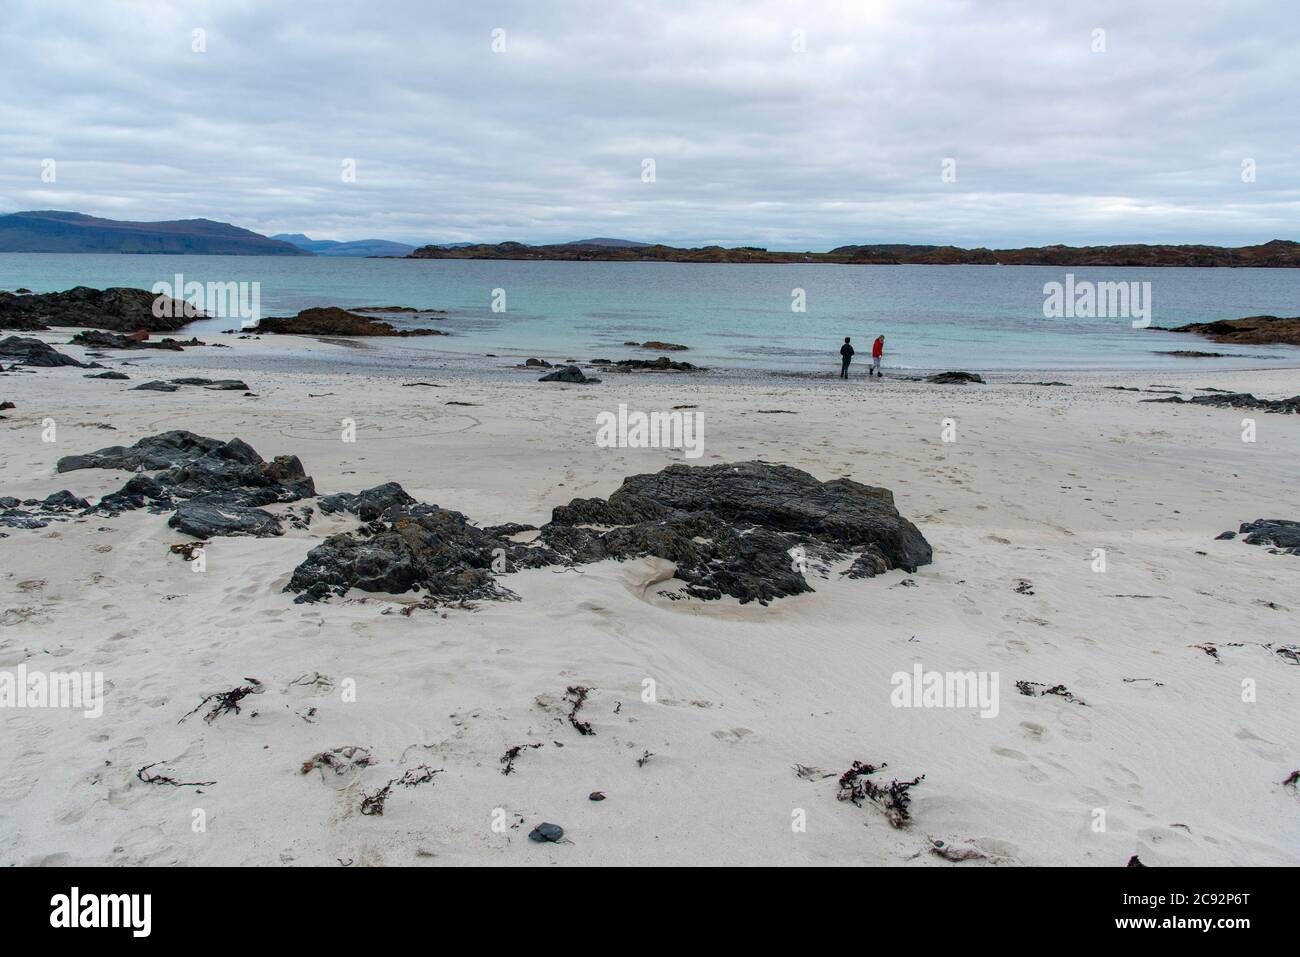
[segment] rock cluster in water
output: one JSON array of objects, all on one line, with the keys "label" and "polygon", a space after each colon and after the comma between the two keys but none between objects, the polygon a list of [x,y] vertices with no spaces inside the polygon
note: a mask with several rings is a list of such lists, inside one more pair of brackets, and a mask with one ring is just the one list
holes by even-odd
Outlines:
[{"label": "rock cluster in water", "polygon": [[[158,295],[143,289],[117,287],[101,290],[80,286],[61,292],[19,295],[0,292],[0,328],[30,331],[56,327],[73,327],[103,329],[126,333],[142,330],[158,332],[175,330],[204,315],[190,303]],[[155,310],[155,303],[160,300],[160,307]]]},{"label": "rock cluster in water", "polygon": [[1300,345],[1300,317],[1254,316],[1237,319],[1188,324],[1165,331],[1199,334],[1219,343],[1230,344],[1283,344]]},{"label": "rock cluster in water", "polygon": [[445,336],[449,333],[429,328],[398,329],[390,323],[354,313],[337,307],[321,307],[301,310],[295,317],[265,317],[255,326],[245,331],[261,334],[321,335],[346,337],[357,336],[407,337],[414,336]]}]

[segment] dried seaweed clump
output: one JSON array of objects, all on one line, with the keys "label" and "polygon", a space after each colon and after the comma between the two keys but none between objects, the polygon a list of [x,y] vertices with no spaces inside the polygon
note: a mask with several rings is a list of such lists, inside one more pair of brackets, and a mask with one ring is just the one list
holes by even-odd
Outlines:
[{"label": "dried seaweed clump", "polygon": [[1016,682],[1016,686],[1022,695],[1033,697],[1047,695],[1059,696],[1072,703],[1087,706],[1087,702],[1077,697],[1063,684],[1054,685],[1049,687],[1042,683],[1021,680]]},{"label": "dried seaweed clump", "polygon": [[216,781],[183,782],[167,775],[150,773],[150,769],[164,762],[156,762],[138,769],[136,773],[137,778],[144,783],[177,787],[203,787],[215,785]]},{"label": "dried seaweed clump", "polygon": [[344,746],[318,753],[303,763],[299,772],[305,775],[317,768],[321,768],[323,777],[326,768],[341,778],[356,769],[374,764],[374,759],[368,749],[360,746]]},{"label": "dried seaweed clump", "polygon": [[854,760],[851,767],[840,776],[837,799],[850,801],[860,808],[864,800],[869,800],[881,807],[893,827],[904,827],[910,820],[910,789],[925,779],[924,773],[909,781],[892,780],[886,787],[877,784],[868,777],[886,767],[886,763],[876,766]]},{"label": "dried seaweed clump", "polygon": [[212,708],[204,717],[205,722],[210,724],[219,716],[228,712],[241,713],[239,702],[249,694],[261,693],[264,684],[259,680],[245,676],[245,680],[251,684],[204,697],[196,707],[181,718],[179,723],[196,713],[210,702],[215,702]]},{"label": "dried seaweed clump", "polygon": [[576,715],[585,702],[591,689],[584,686],[569,686],[564,697],[572,706],[568,716],[569,723],[582,735],[595,735],[594,730],[589,722],[581,721],[577,719]]},{"label": "dried seaweed clump", "polygon": [[392,779],[380,790],[370,795],[363,795],[360,811],[363,815],[383,816],[386,802],[394,786],[412,787],[432,782],[434,776],[445,769],[432,769],[426,765],[421,765],[415,768],[407,770],[401,777]]},{"label": "dried seaweed clump", "polygon": [[532,743],[534,744],[516,745],[508,749],[499,760],[499,763],[503,765],[502,774],[508,775],[514,772],[514,762],[521,754],[525,748],[538,749],[544,746],[544,743]]}]

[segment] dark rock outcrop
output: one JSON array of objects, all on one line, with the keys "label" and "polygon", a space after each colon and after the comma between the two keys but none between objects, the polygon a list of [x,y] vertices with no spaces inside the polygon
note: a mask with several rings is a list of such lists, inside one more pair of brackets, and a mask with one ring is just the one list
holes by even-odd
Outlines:
[{"label": "dark rock outcrop", "polygon": [[21,501],[13,497],[0,497],[0,526],[21,529],[33,529],[44,528],[52,521],[65,521],[70,514],[88,508],[88,502],[67,490],[62,490],[47,496],[44,500],[30,499]]},{"label": "dark rock outcrop", "polygon": [[128,380],[130,377],[124,373],[116,371],[106,371],[106,372],[95,374],[89,374],[83,377],[87,378],[113,380]]},{"label": "dark rock outcrop", "polygon": [[1292,414],[1300,414],[1300,395],[1278,400],[1260,399],[1249,393],[1217,393],[1219,394],[1195,396],[1186,400],[1177,395],[1154,399],[1139,400],[1148,403],[1194,404],[1222,408],[1244,409],[1271,413]]},{"label": "dark rock outcrop", "polygon": [[1159,330],[1202,335],[1215,342],[1226,344],[1281,344],[1300,345],[1300,317],[1255,316],[1236,319],[1202,323],[1192,323],[1170,329]]},{"label": "dark rock outcrop", "polygon": [[220,440],[206,437],[182,430],[175,430],[143,438],[130,447],[118,446],[108,447],[89,454],[67,456],[59,459],[55,471],[62,473],[83,469],[96,468],[132,471],[170,469],[189,464],[222,447],[224,443]]},{"label": "dark rock outcrop", "polygon": [[406,306],[364,306],[362,307],[350,307],[349,311],[356,313],[403,313],[437,315],[446,315],[446,311],[437,309],[422,309]]},{"label": "dark rock outcrop", "polygon": [[[190,531],[205,538],[207,534],[280,534],[279,523],[266,513],[253,514],[249,511],[278,502],[290,502],[316,495],[314,486],[296,456],[279,456],[268,463],[241,439],[225,442],[183,431],[175,431],[144,438],[131,447],[114,446],[85,455],[64,457],[56,465],[60,473],[89,468],[108,468],[138,472],[121,489],[102,498],[91,509],[97,513],[110,514],[146,507],[159,512],[190,505],[175,527],[185,530],[208,528],[207,532]],[[160,469],[154,476],[143,473]]]},{"label": "dark rock outcrop", "polygon": [[982,384],[986,383],[981,375],[962,371],[949,371],[930,376],[925,379],[926,382],[938,384],[966,384],[973,383]]},{"label": "dark rock outcrop", "polygon": [[690,348],[684,345],[653,340],[644,342],[640,343],[633,341],[624,342],[624,345],[659,351],[685,351]]},{"label": "dark rock outcrop", "polygon": [[708,370],[688,362],[670,360],[666,355],[653,360],[638,359],[620,360],[612,366],[620,371],[628,372],[633,371],[664,371],[703,372]]},{"label": "dark rock outcrop", "polygon": [[[911,571],[931,561],[931,548],[915,526],[897,514],[890,491],[843,479],[822,483],[800,469],[758,462],[701,467],[673,465],[657,473],[630,477],[608,500],[576,500],[555,510],[552,523],[542,529],[540,539],[565,554],[588,555],[605,551],[615,558],[649,554],[678,561],[678,576],[688,581],[687,593],[716,598],[718,593],[759,600],[810,590],[789,550],[801,547],[805,558],[833,559],[861,552],[852,572],[864,576],[895,568]],[[580,527],[590,525],[623,527],[598,533]]]},{"label": "dark rock outcrop", "polygon": [[296,568],[285,590],[298,593],[297,602],[311,602],[355,588],[365,591],[400,594],[423,586],[431,598],[448,601],[513,598],[513,594],[497,582],[492,573],[493,562],[505,570],[564,563],[561,557],[543,549],[514,544],[472,525],[462,513],[419,503],[413,506],[396,506],[385,512],[384,521],[363,529],[368,535],[341,534],[332,536],[311,550],[304,562]]},{"label": "dark rock outcrop", "polygon": [[599,384],[599,379],[587,377],[577,365],[568,365],[542,376],[537,380],[541,382],[560,382],[582,384]]},{"label": "dark rock outcrop", "polygon": [[[37,330],[52,327],[79,327],[126,332],[145,330],[152,332],[174,331],[203,314],[190,303],[157,295],[147,290],[121,287],[100,290],[79,286],[63,292],[22,295],[0,293],[0,329]],[[155,315],[155,301],[160,301],[158,311],[163,315]]]},{"label": "dark rock outcrop", "polygon": [[138,390],[165,392],[177,392],[181,386],[195,386],[214,391],[248,391],[248,385],[241,380],[212,380],[204,378],[191,377],[174,379],[167,381],[153,380],[132,388]]},{"label": "dark rock outcrop", "polygon": [[1239,531],[1243,541],[1249,544],[1269,546],[1281,552],[1293,555],[1300,555],[1300,521],[1277,519],[1259,519],[1253,522],[1240,524]]},{"label": "dark rock outcrop", "polygon": [[233,379],[214,380],[198,377],[183,377],[169,380],[171,384],[186,386],[194,386],[216,391],[248,391],[248,386],[243,380]]},{"label": "dark rock outcrop", "polygon": [[351,588],[398,593],[422,587],[438,601],[512,597],[492,576],[517,569],[656,556],[676,563],[676,576],[687,583],[679,596],[766,601],[813,590],[803,575],[810,561],[823,565],[857,555],[849,575],[864,578],[895,568],[911,571],[931,561],[931,548],[917,528],[897,513],[890,491],[843,479],[823,483],[796,468],[756,462],[704,467],[671,466],[658,473],[630,477],[607,499],[577,499],[557,509],[534,541],[521,545],[509,539],[528,526],[509,524],[477,529],[460,513],[428,505],[393,504],[359,533],[333,536],[312,550],[286,587],[308,602]]},{"label": "dark rock outcrop", "polygon": [[413,329],[398,329],[390,323],[374,319],[336,307],[319,307],[301,310],[295,317],[270,317],[262,319],[257,325],[246,330],[251,333],[349,337],[356,336],[376,336],[399,337],[422,336],[444,336],[449,334],[439,330],[425,328]]},{"label": "dark rock outcrop", "polygon": [[95,330],[89,330],[74,335],[69,344],[101,349],[113,349],[182,351],[185,346],[203,346],[207,344],[194,337],[187,341],[165,337],[159,340],[154,340],[139,336],[131,336]]},{"label": "dark rock outcrop", "polygon": [[13,360],[22,365],[48,368],[69,366],[79,368],[99,368],[97,363],[86,364],[58,351],[41,340],[28,337],[9,336],[0,341],[0,357]]},{"label": "dark rock outcrop", "polygon": [[282,529],[279,519],[263,509],[245,506],[223,504],[200,499],[180,503],[168,522],[169,526],[194,537],[205,540],[220,536],[239,536],[272,537],[282,535]]},{"label": "dark rock outcrop", "polygon": [[378,486],[355,493],[338,493],[320,497],[317,503],[322,514],[333,514],[337,512],[347,512],[355,515],[364,522],[374,521],[390,508],[415,504],[416,500],[406,492],[398,482],[389,482]]}]

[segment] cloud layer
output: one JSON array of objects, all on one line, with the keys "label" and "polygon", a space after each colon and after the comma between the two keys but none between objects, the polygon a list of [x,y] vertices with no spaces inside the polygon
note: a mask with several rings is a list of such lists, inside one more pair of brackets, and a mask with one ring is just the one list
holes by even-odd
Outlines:
[{"label": "cloud layer", "polygon": [[[213,218],[265,232],[306,232],[317,238],[427,241],[558,241],[600,235],[693,244],[712,242],[814,250],[851,242],[944,242],[977,245],[1151,241],[1246,243],[1298,236],[1300,156],[1297,152],[1300,22],[1288,0],[1226,4],[1146,2],[1058,3],[936,0],[447,3],[315,0],[311,3],[9,0],[0,51],[0,211],[55,207],[126,219]],[[57,162],[55,182],[41,180],[46,158]],[[955,160],[955,182],[940,176],[948,158]],[[1255,182],[1243,182],[1244,161],[1254,162]],[[654,182],[643,180],[645,159],[654,159]],[[346,160],[355,161],[355,182],[344,181]],[[197,29],[207,50],[193,52]]]}]

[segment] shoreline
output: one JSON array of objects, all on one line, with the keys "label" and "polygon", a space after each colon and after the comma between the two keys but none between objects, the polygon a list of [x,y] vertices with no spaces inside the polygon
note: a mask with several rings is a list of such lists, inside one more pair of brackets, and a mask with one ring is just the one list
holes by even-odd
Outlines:
[{"label": "shoreline", "polygon": [[[99,349],[74,345],[67,340],[84,329],[69,326],[31,332],[0,332],[0,336],[34,337],[84,362],[87,352],[103,354],[99,360],[111,369],[123,363],[144,366],[172,361],[177,369],[234,369],[232,354],[238,355],[244,370],[318,371],[323,361],[331,371],[400,376],[431,372],[454,376],[515,379],[554,370],[541,367],[520,368],[528,358],[538,358],[562,368],[571,357],[543,350],[531,352],[508,350],[493,354],[422,347],[417,340],[388,337],[345,337],[269,334],[244,339],[242,334],[192,332],[188,326],[175,333],[154,333],[151,337],[198,335],[207,346],[186,346],[183,352]],[[1039,375],[1077,378],[1084,382],[1152,375],[1206,377],[1300,370],[1300,347],[1283,347],[1294,354],[1267,360],[1255,357],[1262,364],[1228,368],[1208,368],[1219,359],[1178,357],[1178,362],[1139,367],[1044,365],[986,369],[977,364],[925,367],[883,365],[884,381],[902,382],[947,371],[978,372],[991,384]],[[753,382],[838,380],[838,357],[828,357],[825,370],[719,365],[696,371],[618,371],[579,357],[575,364],[609,384],[631,377],[697,382]],[[850,382],[865,378],[870,359],[856,359],[850,370]],[[646,349],[627,356],[609,349],[611,356],[654,359],[662,353]],[[698,349],[689,349],[669,356],[691,362]]]}]

